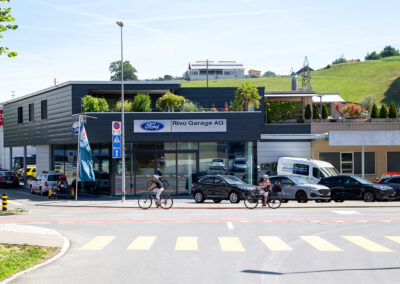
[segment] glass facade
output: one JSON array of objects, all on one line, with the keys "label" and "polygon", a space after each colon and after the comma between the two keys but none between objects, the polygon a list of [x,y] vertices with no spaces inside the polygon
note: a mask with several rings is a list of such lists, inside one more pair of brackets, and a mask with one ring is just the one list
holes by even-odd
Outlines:
[{"label": "glass facade", "polygon": [[[176,194],[191,194],[192,185],[202,175],[219,173],[236,176],[248,183],[253,183],[254,176],[254,142],[165,142],[163,143],[126,143],[125,158],[126,162],[125,171],[125,190],[127,195],[134,195],[143,193],[151,184],[152,175],[156,174],[163,177],[166,191]],[[110,154],[110,144],[91,144],[96,182],[96,189],[97,193],[120,195],[122,191],[122,166],[121,159],[111,159]],[[65,173],[69,184],[76,178],[76,145],[54,145],[53,150],[53,169]]]}]

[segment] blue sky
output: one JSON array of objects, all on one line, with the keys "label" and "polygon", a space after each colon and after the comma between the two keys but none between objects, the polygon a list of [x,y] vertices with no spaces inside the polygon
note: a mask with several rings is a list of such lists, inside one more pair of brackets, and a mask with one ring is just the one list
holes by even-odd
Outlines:
[{"label": "blue sky", "polygon": [[388,0],[382,1],[354,0],[350,1],[312,0],[295,1],[261,0],[203,0],[199,1],[183,0],[148,0],[144,1],[130,0],[11,0],[12,13],[20,29],[5,33],[0,44],[18,52],[18,57],[11,59],[5,56],[0,56],[0,101],[11,100],[11,91],[20,96],[51,86],[55,77],[59,83],[72,80],[108,80],[110,76],[108,69],[110,62],[120,58],[120,32],[114,21],[121,18],[124,22],[124,58],[130,61],[138,71],[139,79],[154,78],[167,74],[180,75],[186,70],[189,61],[202,60],[236,60],[244,63],[245,67],[264,71],[271,70],[279,74],[288,74],[292,66],[296,70],[302,67],[304,56],[308,56],[311,67],[318,70],[342,55],[348,58],[363,58],[367,52],[375,50],[379,51],[387,44],[400,48],[399,21],[400,2]]}]

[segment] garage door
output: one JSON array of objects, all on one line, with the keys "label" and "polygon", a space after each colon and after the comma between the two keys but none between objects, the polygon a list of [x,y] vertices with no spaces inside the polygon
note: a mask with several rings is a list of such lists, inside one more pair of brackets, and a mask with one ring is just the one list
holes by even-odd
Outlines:
[{"label": "garage door", "polygon": [[307,158],[311,158],[311,142],[258,142],[257,147],[257,151],[258,155],[257,160],[258,164],[268,163],[272,163],[277,162],[280,157],[292,157]]}]

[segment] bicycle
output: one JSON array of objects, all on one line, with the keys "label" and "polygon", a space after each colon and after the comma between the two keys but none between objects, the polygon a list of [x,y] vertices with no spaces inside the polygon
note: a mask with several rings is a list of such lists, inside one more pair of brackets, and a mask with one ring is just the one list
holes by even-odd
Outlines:
[{"label": "bicycle", "polygon": [[[159,179],[162,184],[163,184],[163,188],[165,189],[169,188],[169,184],[167,180],[167,178],[166,180],[163,176],[159,176]],[[153,180],[149,180],[147,183],[147,188],[150,188],[154,182]]]},{"label": "bicycle", "polygon": [[[154,199],[156,205],[156,201],[153,196],[152,191],[149,190],[146,194],[141,195],[138,199],[138,203],[139,207],[143,209],[147,209],[151,207]],[[173,200],[170,194],[162,192],[160,196],[160,206],[164,209],[170,209],[173,205]]]},{"label": "bicycle", "polygon": [[[253,209],[257,207],[259,202],[263,203],[264,197],[264,196],[260,194],[258,190],[257,191],[253,190],[255,191],[249,191],[246,195],[244,201],[245,206],[249,209]],[[275,192],[271,191],[269,194],[267,203],[268,207],[272,209],[276,209],[280,207],[282,202],[282,198],[279,193],[280,192]]]}]

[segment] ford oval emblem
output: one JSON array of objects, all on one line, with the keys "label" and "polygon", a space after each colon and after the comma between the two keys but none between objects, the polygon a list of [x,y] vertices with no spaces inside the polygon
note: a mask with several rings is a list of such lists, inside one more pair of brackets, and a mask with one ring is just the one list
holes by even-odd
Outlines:
[{"label": "ford oval emblem", "polygon": [[164,128],[164,124],[160,122],[156,121],[146,121],[140,125],[142,129],[146,130],[147,131],[158,131]]}]

